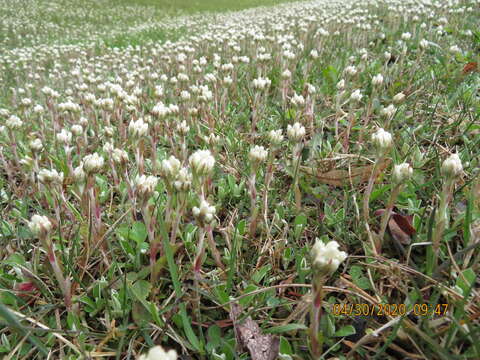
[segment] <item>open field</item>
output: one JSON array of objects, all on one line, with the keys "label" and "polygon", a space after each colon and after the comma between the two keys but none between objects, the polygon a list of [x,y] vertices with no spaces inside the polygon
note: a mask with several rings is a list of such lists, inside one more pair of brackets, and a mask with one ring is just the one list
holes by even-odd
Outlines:
[{"label": "open field", "polygon": [[226,1],[106,0],[0,1],[0,358],[9,359],[254,359],[480,359],[480,144],[479,1],[322,0],[293,2],[262,1],[261,8],[253,0]]}]

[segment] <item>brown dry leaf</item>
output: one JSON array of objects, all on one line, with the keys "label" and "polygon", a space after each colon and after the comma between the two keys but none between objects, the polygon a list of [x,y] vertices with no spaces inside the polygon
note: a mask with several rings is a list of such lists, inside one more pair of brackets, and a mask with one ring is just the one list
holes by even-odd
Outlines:
[{"label": "brown dry leaf", "polygon": [[[314,176],[322,183],[339,187],[342,187],[351,183],[358,184],[367,182],[370,176],[373,169],[374,165],[369,165],[365,166],[352,167],[350,172],[347,170],[336,169],[325,172],[314,171],[316,170],[309,167],[302,166],[300,169],[307,174]],[[391,161],[387,158],[380,166],[378,170],[379,175],[384,170],[385,170]]]},{"label": "brown dry leaf", "polygon": [[267,335],[263,335],[260,328],[256,322],[252,320],[250,316],[241,322],[237,320],[242,311],[241,305],[233,304],[231,306],[230,316],[233,322],[237,342],[242,348],[247,349],[250,353],[252,360],[274,360],[278,357],[279,351],[279,339],[269,334]]},{"label": "brown dry leaf", "polygon": [[414,235],[416,232],[415,228],[413,228],[412,224],[413,220],[413,216],[408,216],[402,215],[394,212],[393,211],[392,216],[393,219],[403,232],[410,236]]},{"label": "brown dry leaf", "polygon": [[463,69],[463,74],[467,74],[473,72],[478,71],[478,63],[476,62],[470,62],[466,64]]},{"label": "brown dry leaf", "polygon": [[[393,237],[403,245],[408,245],[411,241],[411,236],[415,234],[416,230],[412,227],[413,216],[408,216],[397,213],[392,211],[388,224],[388,229]],[[375,212],[375,216],[381,216],[385,213],[386,209],[380,209]]]}]

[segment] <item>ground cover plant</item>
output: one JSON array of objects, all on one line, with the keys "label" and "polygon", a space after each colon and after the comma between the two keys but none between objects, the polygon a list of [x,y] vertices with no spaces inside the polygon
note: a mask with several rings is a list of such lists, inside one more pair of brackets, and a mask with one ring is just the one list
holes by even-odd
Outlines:
[{"label": "ground cover plant", "polygon": [[7,359],[322,359],[480,359],[480,290],[478,277],[480,254],[480,147],[479,2],[472,0],[433,1],[351,0],[295,2],[231,12],[188,15],[184,12],[247,7],[252,2],[197,4],[177,16],[165,15],[168,2],[115,2],[126,10],[119,14],[109,11],[109,2],[62,2],[2,2],[0,76],[0,355]]}]

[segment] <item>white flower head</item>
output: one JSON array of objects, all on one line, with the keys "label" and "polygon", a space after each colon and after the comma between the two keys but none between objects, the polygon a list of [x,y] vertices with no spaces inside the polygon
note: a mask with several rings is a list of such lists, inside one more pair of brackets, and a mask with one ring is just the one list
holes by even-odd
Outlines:
[{"label": "white flower head", "polygon": [[453,154],[451,154],[448,158],[444,160],[441,167],[441,171],[442,175],[449,178],[453,178],[458,176],[462,174],[463,169],[462,162],[457,153]]},{"label": "white flower head", "polygon": [[350,97],[351,100],[356,102],[360,102],[363,96],[360,91],[359,89],[355,89],[357,90],[353,91]]},{"label": "white flower head", "polygon": [[176,191],[184,192],[188,191],[190,189],[192,180],[192,175],[186,167],[182,167],[179,171],[175,181],[174,182],[174,187],[178,190]]},{"label": "white flower head", "polygon": [[388,132],[383,129],[384,128],[379,128],[372,136],[372,141],[375,147],[382,153],[388,150],[392,145],[392,135]]},{"label": "white flower head", "polygon": [[39,181],[44,184],[50,184],[50,183],[59,185],[63,184],[64,176],[63,172],[58,172],[54,169],[50,170],[46,169],[43,169],[39,171],[38,176]]},{"label": "white flower head", "polygon": [[305,104],[305,100],[303,96],[296,93],[294,93],[294,95],[291,99],[291,103],[295,106],[303,106]]},{"label": "white flower head", "polygon": [[46,216],[38,215],[33,215],[31,219],[28,223],[28,225],[29,229],[33,232],[35,236],[39,236],[40,237],[45,236],[50,232],[52,228],[52,224]]},{"label": "white flower head", "polygon": [[140,356],[138,360],[177,360],[177,352],[174,350],[165,351],[161,346],[156,346],[152,348],[151,348],[147,354],[144,354]]},{"label": "white flower head", "polygon": [[392,176],[394,184],[400,184],[409,180],[411,177],[413,173],[413,168],[407,163],[401,163],[403,164],[395,165],[394,167]]},{"label": "white flower head", "polygon": [[18,117],[15,115],[11,115],[7,120],[5,123],[5,124],[9,129],[13,130],[18,129],[23,125],[23,121]]},{"label": "white flower head", "polygon": [[181,163],[180,162],[175,156],[171,155],[168,159],[161,160],[159,172],[160,171],[161,176],[171,181],[176,177],[181,167]]},{"label": "white flower head", "polygon": [[154,176],[150,176],[142,175],[141,176],[137,175],[135,179],[135,190],[138,196],[143,197],[141,198],[146,199],[150,197],[154,192],[158,182],[158,178]]},{"label": "white flower head", "polygon": [[288,124],[287,129],[287,134],[288,138],[292,141],[299,142],[302,140],[306,133],[305,127],[303,126],[298,122],[295,122],[293,126]]},{"label": "white flower head", "polygon": [[83,167],[84,171],[88,174],[96,173],[100,171],[104,164],[104,158],[97,153],[93,153],[93,154],[86,155],[83,159]]},{"label": "white flower head", "polygon": [[61,143],[65,145],[69,145],[71,142],[72,137],[72,133],[71,132],[66,130],[67,129],[62,129],[56,136],[57,140]]},{"label": "white flower head", "polygon": [[255,165],[257,165],[265,161],[267,157],[268,153],[266,149],[262,146],[255,145],[255,146],[250,149],[248,156],[251,162]]},{"label": "white flower head", "polygon": [[398,104],[404,101],[405,97],[406,97],[404,93],[402,92],[398,93],[393,97],[393,102],[397,104]]},{"label": "white flower head", "polygon": [[374,86],[378,86],[383,84],[384,79],[382,74],[376,74],[372,79],[372,83]]},{"label": "white flower head", "polygon": [[317,239],[311,251],[312,260],[313,268],[323,274],[329,275],[335,272],[339,266],[347,257],[347,253],[339,250],[339,244],[335,241],[331,241],[326,244],[319,239]]},{"label": "white flower head", "polygon": [[117,149],[113,149],[113,151],[111,155],[114,162],[121,165],[124,165],[129,161],[128,154],[125,150],[116,148]]},{"label": "white flower head", "polygon": [[202,199],[199,207],[193,207],[192,212],[194,216],[198,219],[201,224],[205,223],[206,224],[211,223],[213,219],[216,212],[216,211],[215,207],[210,205],[206,200]]},{"label": "white flower head", "polygon": [[36,153],[37,153],[43,150],[43,145],[41,140],[37,138],[31,141],[30,141],[29,145],[32,151]]},{"label": "white flower head", "polygon": [[271,130],[267,135],[267,137],[270,143],[275,146],[280,144],[284,139],[283,132],[282,134],[282,129],[277,129],[279,130]]},{"label": "white flower head", "polygon": [[177,132],[182,136],[186,136],[188,133],[190,129],[190,128],[185,120],[182,121],[182,122],[177,125]]},{"label": "white flower head", "polygon": [[141,118],[136,121],[131,120],[129,124],[129,131],[131,132],[133,136],[140,137],[146,135],[148,131],[148,123],[145,123],[143,119]]},{"label": "white flower head", "polygon": [[209,174],[213,169],[215,163],[215,159],[209,150],[198,150],[189,157],[189,163],[191,167],[194,176],[204,176]]},{"label": "white flower head", "polygon": [[396,108],[393,104],[391,104],[386,107],[382,109],[381,114],[387,118],[392,118],[395,113],[397,109]]}]

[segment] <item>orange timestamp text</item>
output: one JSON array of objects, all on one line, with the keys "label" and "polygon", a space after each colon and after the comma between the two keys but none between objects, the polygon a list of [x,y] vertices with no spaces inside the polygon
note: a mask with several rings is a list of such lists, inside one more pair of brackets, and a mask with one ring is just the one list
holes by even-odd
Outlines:
[{"label": "orange timestamp text", "polygon": [[333,304],[332,309],[333,315],[338,316],[395,316],[402,316],[408,314],[410,311],[413,315],[420,316],[444,316],[447,312],[450,304],[442,304],[430,305],[426,303],[416,303],[410,308],[405,304],[380,304],[356,303],[352,304],[346,303],[340,303],[338,304]]}]

